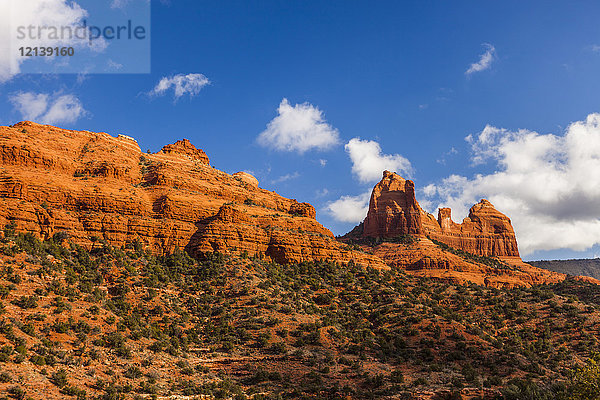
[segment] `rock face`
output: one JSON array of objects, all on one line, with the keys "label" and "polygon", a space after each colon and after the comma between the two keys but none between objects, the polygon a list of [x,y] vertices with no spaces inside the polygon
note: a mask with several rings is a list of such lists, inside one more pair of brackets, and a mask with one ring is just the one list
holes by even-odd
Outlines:
[{"label": "rock face", "polygon": [[235,178],[250,185],[250,186],[258,188],[259,184],[259,181],[252,175],[248,173],[244,172],[238,172],[231,175]]},{"label": "rock face", "polygon": [[374,188],[371,195],[368,214],[364,222],[364,230],[363,235],[367,237],[391,237],[406,234],[423,234],[423,229],[421,219],[421,210],[415,198],[414,183],[388,171],[384,171],[383,178]]},{"label": "rock face", "polygon": [[451,210],[447,208],[441,208],[438,213],[438,219],[422,210],[415,198],[414,183],[388,171],[384,171],[382,180],[374,187],[371,198],[368,213],[363,225],[362,237],[389,238],[404,235],[428,236],[452,247],[466,251],[475,255],[504,258],[516,258],[520,260],[516,238],[510,219],[495,209],[491,203],[484,199],[470,209],[469,215],[460,225],[451,220]]},{"label": "rock face", "polygon": [[502,258],[519,257],[519,253],[515,234],[509,218],[495,209],[493,205],[486,199],[482,199],[480,202],[471,207],[468,217],[459,225],[451,220],[451,209],[442,207],[438,212],[437,226],[427,232],[430,237],[445,243],[455,248],[461,249],[477,255]]},{"label": "rock face", "polygon": [[258,181],[249,174],[239,173],[232,176],[211,167],[205,153],[186,140],[181,140],[154,154],[142,153],[136,141],[123,135],[116,138],[108,134],[67,130],[25,121],[9,127],[0,127],[0,226],[13,222],[19,231],[31,232],[47,239],[59,232],[67,232],[75,242],[88,246],[101,239],[117,247],[137,241],[157,253],[169,252],[179,247],[193,254],[215,251],[263,256],[282,263],[328,259],[386,268],[380,259],[372,255],[350,250],[334,238],[333,234],[315,220],[315,209],[309,204],[286,198],[258,187]]},{"label": "rock face", "polygon": [[170,154],[186,156],[193,160],[196,160],[204,164],[209,165],[209,159],[203,150],[197,148],[187,139],[182,139],[184,140],[179,140],[173,144],[165,145],[160,151],[165,154]]}]

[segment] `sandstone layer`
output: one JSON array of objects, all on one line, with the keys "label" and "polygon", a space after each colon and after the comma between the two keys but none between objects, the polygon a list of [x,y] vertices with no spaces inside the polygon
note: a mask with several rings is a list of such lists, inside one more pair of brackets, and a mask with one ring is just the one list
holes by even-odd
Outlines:
[{"label": "sandstone layer", "polygon": [[502,288],[510,288],[520,286],[525,286],[529,287],[538,284],[551,284],[563,281],[567,277],[565,274],[557,273],[534,267],[522,262],[520,258],[513,263],[499,263],[492,266],[476,260],[445,251],[425,237],[419,237],[415,243],[407,245],[392,243],[383,243],[372,248],[373,254],[383,259],[388,265],[405,269],[410,274],[438,279],[448,283],[461,284],[469,282],[481,285]]},{"label": "sandstone layer", "polygon": [[283,263],[329,259],[385,268],[381,260],[374,256],[351,250],[336,240],[331,232],[315,220],[315,209],[309,204],[285,198],[273,192],[260,188],[257,179],[246,173],[227,174],[212,167],[206,154],[186,140],[181,140],[153,154],[142,153],[136,141],[128,136],[68,130],[25,121],[9,127],[0,127],[0,225],[14,223],[18,230],[48,238],[59,232],[67,232],[74,242],[90,247],[100,240],[116,246],[137,242],[159,254],[182,248],[195,255],[214,251],[262,256]]}]

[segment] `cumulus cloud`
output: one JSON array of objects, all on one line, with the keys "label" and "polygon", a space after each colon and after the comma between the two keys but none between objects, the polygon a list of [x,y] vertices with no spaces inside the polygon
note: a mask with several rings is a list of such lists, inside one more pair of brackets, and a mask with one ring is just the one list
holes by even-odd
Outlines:
[{"label": "cumulus cloud", "polygon": [[83,107],[80,101],[76,96],[69,94],[60,95],[60,94],[51,95],[43,93],[24,92],[19,92],[8,96],[16,111],[20,113],[23,119],[32,121],[43,124],[48,124],[73,123],[83,116],[87,115],[87,111]]},{"label": "cumulus cloud", "polygon": [[7,81],[20,72],[20,67],[26,58],[21,57],[17,51],[18,47],[25,46],[44,47],[69,46],[78,45],[83,45],[85,41],[75,39],[71,40],[67,37],[62,40],[56,40],[43,37],[34,41],[28,40],[18,40],[18,46],[11,46],[17,27],[22,26],[54,26],[59,27],[68,26],[74,29],[87,16],[87,12],[75,2],[66,0],[1,0],[0,5],[0,83]]},{"label": "cumulus cloud", "polygon": [[471,64],[469,68],[465,72],[466,75],[470,75],[476,72],[480,72],[489,69],[495,57],[496,52],[494,46],[489,43],[484,44],[486,51],[482,54],[477,62]]},{"label": "cumulus cloud", "polygon": [[490,163],[496,171],[488,174],[478,174],[471,178],[452,174],[440,183],[427,186],[423,192],[428,198],[438,200],[441,206],[450,206],[459,217],[466,216],[466,209],[481,198],[487,198],[501,211],[511,218],[516,231],[521,251],[525,255],[540,250],[569,249],[581,252],[600,242],[600,161],[600,114],[591,114],[583,121],[574,122],[560,135],[539,133],[527,130],[510,131],[487,125],[478,135],[466,137],[472,148],[472,160],[475,164]]},{"label": "cumulus cloud", "polygon": [[267,125],[267,129],[258,136],[257,140],[260,145],[281,151],[297,152],[301,154],[310,150],[326,150],[331,148],[339,143],[339,132],[325,121],[323,113],[319,108],[308,103],[298,104],[292,106],[285,97],[281,102],[278,108],[278,115]]},{"label": "cumulus cloud", "polygon": [[388,170],[410,176],[412,172],[412,167],[409,160],[398,154],[388,155],[382,154],[382,150],[378,142],[353,138],[344,146],[353,164],[352,171],[361,183],[365,183],[377,181],[381,179],[383,170]]},{"label": "cumulus cloud", "polygon": [[163,77],[150,93],[150,95],[157,96],[161,96],[166,94],[172,88],[174,92],[174,96],[176,100],[187,94],[191,97],[198,95],[202,88],[210,84],[210,80],[205,75],[197,73],[193,73],[191,74],[179,74],[168,77]]},{"label": "cumulus cloud", "polygon": [[355,223],[362,222],[367,215],[371,191],[366,192],[356,196],[343,196],[336,200],[327,204],[325,211],[331,215],[337,220],[342,222]]}]

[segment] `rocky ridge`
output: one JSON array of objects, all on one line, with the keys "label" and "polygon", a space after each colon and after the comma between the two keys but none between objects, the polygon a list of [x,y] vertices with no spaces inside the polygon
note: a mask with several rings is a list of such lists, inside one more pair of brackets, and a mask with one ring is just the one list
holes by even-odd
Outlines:
[{"label": "rocky ridge", "polygon": [[[383,268],[400,267],[416,275],[428,276],[459,283],[467,281],[490,286],[526,286],[563,281],[566,275],[545,271],[523,263],[519,256],[515,235],[509,219],[484,200],[473,207],[468,218],[460,225],[450,220],[450,209],[440,209],[438,219],[423,211],[416,200],[414,183],[386,170],[381,182],[375,186],[368,215],[363,224],[338,242],[330,231],[317,222],[314,207],[260,188],[258,180],[246,171],[231,175],[213,168],[207,155],[185,139],[165,146],[158,153],[143,153],[134,139],[124,135],[67,130],[31,122],[22,122],[9,127],[0,127],[0,227],[11,223],[19,232],[30,232],[44,240],[61,232],[77,243],[91,249],[100,241],[118,247],[134,243],[157,254],[166,254],[182,248],[195,257],[214,252],[258,257],[282,263],[325,260]],[[418,239],[413,243],[381,243],[376,246],[355,245],[355,238],[393,238],[408,234]],[[471,257],[466,254],[497,258],[501,264]]]},{"label": "rocky ridge", "polygon": [[402,235],[421,235],[427,236],[456,248],[477,255],[489,257],[519,258],[519,254],[516,237],[509,218],[495,209],[489,201],[484,198],[470,209],[469,215],[460,225],[451,220],[451,208],[443,208],[439,209],[437,218],[423,210],[416,200],[414,183],[391,171],[384,171],[382,180],[374,187],[371,197],[367,216],[363,224],[364,228],[361,234],[364,237],[392,237]]},{"label": "rocky ridge", "polygon": [[66,232],[72,240],[89,248],[100,240],[114,246],[137,242],[159,254],[171,252],[176,248],[182,248],[195,255],[215,251],[265,257],[281,263],[334,259],[338,262],[353,262],[378,267],[386,266],[375,256],[352,250],[335,240],[334,235],[315,220],[315,209],[309,203],[300,203],[259,187],[257,179],[243,172],[230,175],[212,167],[206,154],[186,140],[181,140],[153,154],[142,153],[136,140],[122,134],[115,138],[107,133],[67,130],[31,122],[22,122],[9,127],[0,127],[0,226],[13,223],[18,231],[31,232],[42,238],[49,238],[59,232]]}]

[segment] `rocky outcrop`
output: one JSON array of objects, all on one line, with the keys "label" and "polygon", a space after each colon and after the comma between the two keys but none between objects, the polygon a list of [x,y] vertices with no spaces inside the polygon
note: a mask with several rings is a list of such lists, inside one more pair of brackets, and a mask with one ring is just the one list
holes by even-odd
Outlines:
[{"label": "rocky outcrop", "polygon": [[482,199],[480,202],[471,207],[468,217],[459,225],[451,220],[451,209],[442,207],[438,212],[438,224],[427,230],[428,235],[455,248],[463,250],[473,254],[490,257],[507,258],[519,257],[519,253],[515,234],[509,218],[495,209],[493,205],[486,199]]},{"label": "rocky outcrop", "polygon": [[384,171],[383,178],[374,188],[371,195],[368,214],[364,221],[363,236],[370,237],[391,237],[406,234],[423,234],[423,229],[421,221],[421,210],[415,198],[414,183],[388,171]]},{"label": "rocky outcrop", "polygon": [[244,172],[239,172],[232,174],[233,177],[243,182],[244,182],[253,187],[258,187],[259,185],[259,181],[252,175],[248,173]]},{"label": "rocky outcrop", "polygon": [[189,157],[190,159],[199,161],[204,164],[209,165],[209,159],[203,150],[197,148],[187,139],[182,139],[184,140],[179,140],[173,144],[165,145],[160,151],[165,154],[170,154]]},{"label": "rocky outcrop", "polygon": [[367,216],[364,221],[362,231],[353,230],[352,235],[359,234],[363,237],[380,238],[390,238],[405,235],[427,236],[461,250],[480,256],[505,258],[509,259],[516,258],[520,260],[516,238],[510,219],[495,209],[491,203],[484,199],[470,209],[469,215],[460,225],[451,220],[451,209],[442,207],[438,212],[438,218],[422,210],[417,201],[415,195],[414,183],[388,171],[384,171],[382,180],[374,187],[371,197]]},{"label": "rocky outcrop", "polygon": [[293,203],[292,203],[289,211],[292,215],[301,216],[313,219],[317,218],[316,217],[316,211],[312,205],[308,203],[298,203],[295,199]]},{"label": "rocky outcrop", "polygon": [[181,140],[153,154],[142,153],[136,141],[126,136],[114,137],[106,133],[66,130],[27,121],[8,127],[0,127],[0,225],[14,223],[19,231],[30,232],[46,239],[59,232],[67,232],[73,241],[90,248],[95,241],[103,241],[116,246],[137,242],[156,253],[165,253],[181,247],[196,255],[207,252],[244,253],[272,259],[282,263],[330,259],[339,262],[350,262],[384,268],[385,264],[375,256],[352,250],[335,240],[331,232],[317,222],[314,207],[260,188],[256,179],[247,173],[227,174],[211,167],[205,153],[186,140]]},{"label": "rocky outcrop", "polygon": [[286,263],[291,261],[320,260],[330,259],[340,262],[347,262],[364,263],[375,266],[382,266],[379,258],[363,253],[350,251],[340,244],[333,241],[331,232],[322,226],[312,218],[292,213],[288,215],[279,215],[259,210],[253,210],[238,204],[234,205],[224,204],[216,214],[199,222],[197,232],[186,249],[193,255],[217,251],[223,253],[234,252],[251,255],[265,256],[279,263]]},{"label": "rocky outcrop", "polygon": [[516,238],[510,219],[496,209],[485,198],[471,208],[468,217],[459,224],[452,221],[450,208],[439,209],[437,218],[421,209],[416,199],[413,182],[388,171],[384,171],[382,180],[374,187],[367,216],[363,222],[339,240],[359,246],[385,261],[389,266],[403,268],[408,274],[431,277],[454,283],[474,282],[481,285],[497,287],[531,286],[537,284],[550,284],[564,280],[566,275],[539,269],[523,262],[519,255]]}]

